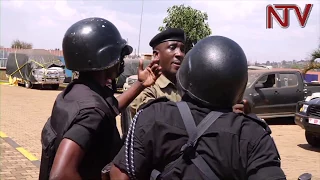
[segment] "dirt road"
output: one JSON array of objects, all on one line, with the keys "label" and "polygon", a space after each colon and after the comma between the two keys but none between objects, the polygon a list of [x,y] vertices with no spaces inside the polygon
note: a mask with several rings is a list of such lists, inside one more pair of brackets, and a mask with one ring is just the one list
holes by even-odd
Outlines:
[{"label": "dirt road", "polygon": [[[55,98],[61,91],[26,89],[22,87],[16,87],[5,85],[0,85],[0,93],[1,97],[0,110],[0,131],[4,133],[22,147],[39,159],[40,159],[41,153],[40,135],[43,126],[50,114]],[[314,149],[309,147],[304,137],[304,131],[299,127],[292,123],[286,124],[288,120],[280,123],[270,122],[270,126],[273,132],[273,136],[278,147],[282,160],[282,166],[289,180],[295,180],[301,173],[308,172],[313,174],[315,179],[320,179],[320,149]],[[3,163],[1,163],[0,179],[9,179],[15,177],[17,177],[12,169],[16,167],[22,169],[21,164],[18,164],[19,159],[12,159],[12,157],[6,157],[7,153],[3,153],[4,149],[1,149],[1,160]],[[10,162],[11,163],[9,167],[4,162]],[[29,176],[30,179],[38,179],[33,176]],[[38,171],[32,169],[28,171]],[[2,144],[7,142],[0,141]],[[16,163],[16,165],[11,165]]]}]

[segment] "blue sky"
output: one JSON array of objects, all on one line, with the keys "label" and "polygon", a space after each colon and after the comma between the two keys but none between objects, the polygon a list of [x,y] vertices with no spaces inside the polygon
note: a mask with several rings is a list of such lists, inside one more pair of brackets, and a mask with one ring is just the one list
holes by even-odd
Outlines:
[{"label": "blue sky", "polygon": [[[208,13],[209,18],[208,22],[212,30],[212,35],[220,35],[229,37],[239,43],[243,48],[249,61],[256,62],[291,60],[295,59],[298,60],[308,58],[310,53],[320,44],[320,0],[298,0],[294,1],[284,0],[275,0],[261,1],[263,0],[233,1],[229,0],[221,1],[214,0],[208,1],[193,0],[183,1],[168,1],[144,0],[144,10],[141,34],[140,53],[152,53],[151,49],[148,44],[152,37],[158,33],[158,28],[162,23],[163,18],[165,17],[167,8],[173,5],[177,5],[184,4]],[[48,49],[61,48],[62,40],[64,33],[71,24],[81,19],[89,17],[100,17],[108,19],[116,25],[125,39],[128,39],[130,45],[137,50],[138,44],[140,16],[142,0],[133,0],[129,1],[121,0],[114,1],[108,0],[102,1],[77,0],[67,1],[63,0],[51,1],[41,1],[31,0],[23,1],[1,0],[0,31],[0,44],[8,48],[14,39],[18,39],[33,43],[34,48],[43,48]],[[293,11],[290,12],[290,27],[284,30],[274,21],[274,29],[266,29],[266,5],[274,3],[297,4],[303,9],[306,3],[310,3],[314,4],[312,11],[307,24],[305,28],[300,28],[298,21]]]}]

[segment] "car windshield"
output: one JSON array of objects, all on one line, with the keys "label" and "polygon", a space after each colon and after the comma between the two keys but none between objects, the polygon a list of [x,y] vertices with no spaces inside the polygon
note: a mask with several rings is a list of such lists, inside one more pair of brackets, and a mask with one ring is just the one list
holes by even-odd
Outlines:
[{"label": "car windshield", "polygon": [[248,72],[248,76],[247,89],[250,85],[251,87],[251,85],[260,75],[260,73],[253,70],[254,71],[250,71]]}]

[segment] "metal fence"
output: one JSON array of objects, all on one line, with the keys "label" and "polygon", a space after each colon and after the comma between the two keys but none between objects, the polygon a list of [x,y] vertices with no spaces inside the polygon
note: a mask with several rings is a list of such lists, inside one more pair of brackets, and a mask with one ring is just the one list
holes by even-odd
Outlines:
[{"label": "metal fence", "polygon": [[5,68],[6,66],[8,56],[9,52],[5,50],[7,49],[5,48],[1,48],[0,51],[0,68]]}]

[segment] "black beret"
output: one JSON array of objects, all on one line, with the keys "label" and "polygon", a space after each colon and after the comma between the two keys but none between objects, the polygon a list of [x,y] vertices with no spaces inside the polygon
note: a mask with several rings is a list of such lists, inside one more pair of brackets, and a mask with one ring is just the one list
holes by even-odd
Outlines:
[{"label": "black beret", "polygon": [[185,33],[182,29],[176,28],[169,28],[159,33],[155,36],[152,39],[149,44],[152,48],[153,48],[160,44],[161,43],[168,41],[178,41],[184,43],[185,43],[186,39],[186,37]]}]

